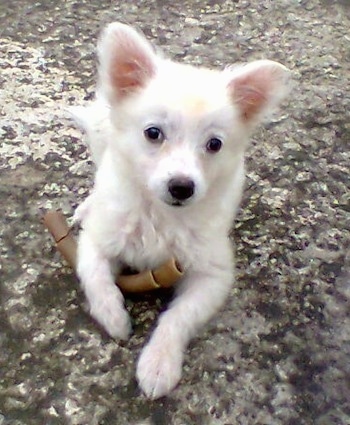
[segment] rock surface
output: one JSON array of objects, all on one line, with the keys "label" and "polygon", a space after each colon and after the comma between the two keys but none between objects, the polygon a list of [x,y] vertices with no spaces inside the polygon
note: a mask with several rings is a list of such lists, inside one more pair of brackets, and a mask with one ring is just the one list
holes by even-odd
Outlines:
[{"label": "rock surface", "polygon": [[[350,5],[348,1],[315,0],[149,1],[67,0],[61,3],[53,0],[4,0],[0,6],[0,183],[2,216],[0,224],[1,273],[0,342],[0,425],[40,424],[99,425],[109,424],[240,425],[350,425],[350,181],[349,177],[350,101]],[[187,353],[182,384],[168,397],[151,403],[141,395],[135,382],[135,361],[166,299],[159,294],[126,300],[134,322],[134,334],[128,343],[117,344],[105,335],[84,311],[84,300],[72,272],[63,264],[41,222],[41,210],[59,206],[69,216],[91,188],[92,165],[79,131],[73,127],[64,108],[94,97],[96,36],[102,27],[115,19],[139,26],[169,57],[189,63],[214,67],[261,58],[278,60],[293,70],[295,85],[289,99],[272,121],[255,132],[247,158],[247,184],[242,207],[232,231],[237,247],[237,282],[225,307],[192,344]]]}]

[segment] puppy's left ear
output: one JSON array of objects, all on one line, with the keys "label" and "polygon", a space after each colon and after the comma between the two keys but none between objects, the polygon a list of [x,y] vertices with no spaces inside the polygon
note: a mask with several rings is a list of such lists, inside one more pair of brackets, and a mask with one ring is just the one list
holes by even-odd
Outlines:
[{"label": "puppy's left ear", "polygon": [[100,64],[99,69],[100,85],[110,102],[122,100],[144,87],[153,76],[155,76],[157,67],[157,56],[151,44],[146,40],[144,36],[130,26],[118,22],[108,25],[102,33],[98,45],[98,55]]},{"label": "puppy's left ear", "polygon": [[229,93],[234,103],[238,107],[243,123],[252,126],[256,124],[277,106],[289,91],[289,80],[290,74],[287,68],[277,62],[266,60],[256,61],[232,71],[231,78],[228,84]]}]

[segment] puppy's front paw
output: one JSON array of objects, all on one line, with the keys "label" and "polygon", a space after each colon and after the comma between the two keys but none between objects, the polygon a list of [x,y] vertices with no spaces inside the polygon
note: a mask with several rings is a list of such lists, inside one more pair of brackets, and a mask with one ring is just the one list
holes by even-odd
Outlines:
[{"label": "puppy's front paw", "polygon": [[129,316],[121,300],[120,295],[117,290],[115,291],[108,291],[108,293],[100,294],[93,299],[89,300],[90,308],[90,313],[95,320],[104,328],[111,337],[124,340],[128,338],[131,332],[131,325]]},{"label": "puppy's front paw", "polygon": [[137,371],[137,379],[142,390],[148,398],[155,399],[168,394],[177,384],[181,377],[182,357],[183,357],[181,349],[175,346],[172,346],[165,341],[156,343],[151,341],[144,349],[138,362]]}]

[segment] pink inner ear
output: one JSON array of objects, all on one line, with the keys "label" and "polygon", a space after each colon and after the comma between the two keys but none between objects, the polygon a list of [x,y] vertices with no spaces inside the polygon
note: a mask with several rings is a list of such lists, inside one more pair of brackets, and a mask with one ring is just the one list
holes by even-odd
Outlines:
[{"label": "pink inner ear", "polygon": [[257,89],[248,86],[244,86],[239,88],[236,92],[236,100],[240,107],[242,112],[244,119],[248,121],[254,118],[254,116],[258,115],[261,110],[266,103],[267,99],[264,93],[257,91]]},{"label": "pink inner ear", "polygon": [[239,107],[241,111],[242,117],[245,121],[249,121],[255,118],[263,109],[268,104],[269,98],[273,89],[270,72],[267,72],[263,69],[258,69],[253,72],[234,78],[232,82],[229,85],[230,90],[231,89],[234,101]]},{"label": "pink inner ear", "polygon": [[111,82],[119,97],[123,97],[130,93],[135,91],[140,88],[144,87],[147,82],[155,73],[155,66],[151,58],[144,52],[136,46],[132,46],[123,46],[115,56],[111,64],[110,74]]}]

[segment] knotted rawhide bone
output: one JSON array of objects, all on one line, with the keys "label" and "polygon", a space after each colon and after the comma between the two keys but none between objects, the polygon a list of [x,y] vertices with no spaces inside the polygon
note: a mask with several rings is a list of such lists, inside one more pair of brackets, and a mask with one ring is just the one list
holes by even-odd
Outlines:
[{"label": "knotted rawhide bone", "polygon": [[[143,272],[129,275],[119,275],[116,283],[123,292],[136,293],[148,291],[160,288],[167,288],[171,287],[183,276],[183,272],[175,259],[171,259],[154,270],[147,270]],[[56,243],[57,250],[61,253],[71,267],[76,271],[77,259],[77,243],[71,231],[62,212],[54,210],[49,210],[44,216],[44,223],[52,235]]]}]

